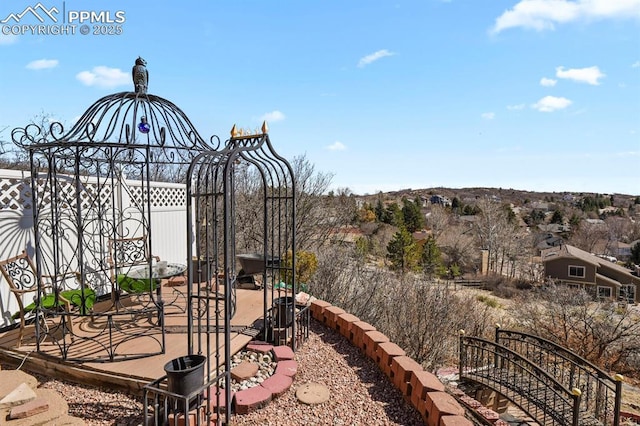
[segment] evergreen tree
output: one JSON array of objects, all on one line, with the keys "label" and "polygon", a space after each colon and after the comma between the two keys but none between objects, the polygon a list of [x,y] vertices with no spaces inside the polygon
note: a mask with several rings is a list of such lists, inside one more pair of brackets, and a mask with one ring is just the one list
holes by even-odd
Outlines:
[{"label": "evergreen tree", "polygon": [[399,231],[395,234],[387,246],[387,258],[391,263],[391,269],[400,271],[403,273],[407,272],[416,268],[419,258],[420,253],[417,245],[413,239],[412,235],[402,226]]},{"label": "evergreen tree", "polygon": [[419,203],[413,202],[407,199],[403,199],[403,204],[402,213],[404,224],[409,232],[414,232],[423,228],[424,226],[424,216],[422,215]]},{"label": "evergreen tree", "polygon": [[421,266],[424,272],[430,277],[437,273],[438,269],[442,264],[442,257],[441,252],[438,246],[437,246],[435,238],[433,236],[429,236],[425,242],[422,248],[421,256],[420,261]]},{"label": "evergreen tree", "polygon": [[393,225],[399,227],[403,227],[404,223],[402,211],[396,202],[391,204],[385,210],[383,221],[385,223]]},{"label": "evergreen tree", "polygon": [[550,223],[561,224],[563,224],[564,220],[562,213],[560,210],[555,210],[550,221]]},{"label": "evergreen tree", "polygon": [[375,208],[375,212],[376,220],[379,222],[384,222],[385,214],[385,210],[382,201],[383,200],[379,197],[376,204]]}]

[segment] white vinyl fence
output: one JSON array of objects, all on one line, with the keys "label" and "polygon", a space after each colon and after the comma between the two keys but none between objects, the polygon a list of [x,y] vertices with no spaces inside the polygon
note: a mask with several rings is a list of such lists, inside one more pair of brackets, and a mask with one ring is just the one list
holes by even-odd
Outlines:
[{"label": "white vinyl fence", "polygon": [[[25,250],[33,257],[35,250],[33,223],[33,209],[31,197],[31,183],[28,171],[23,171],[0,169],[0,260],[15,256]],[[161,182],[152,182],[149,187],[150,197],[151,232],[151,253],[169,262],[187,263],[186,197],[186,185]],[[11,316],[19,309],[15,297],[10,291],[4,279],[0,274],[0,328],[12,324]],[[120,191],[121,209],[126,210],[128,205],[143,203],[143,184],[138,181],[129,181],[125,179],[112,191]],[[92,186],[92,178],[87,178],[84,187]],[[25,296],[25,301],[30,304],[33,294]],[[44,240],[42,246],[51,246]],[[68,190],[74,191],[71,185]],[[47,239],[44,234],[41,239]],[[74,257],[69,252],[68,257]]]}]

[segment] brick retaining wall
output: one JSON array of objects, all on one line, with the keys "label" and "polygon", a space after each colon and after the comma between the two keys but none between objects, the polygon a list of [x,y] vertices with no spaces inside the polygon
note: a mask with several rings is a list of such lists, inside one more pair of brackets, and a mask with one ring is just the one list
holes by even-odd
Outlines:
[{"label": "brick retaining wall", "polygon": [[378,364],[383,372],[402,394],[407,401],[419,411],[425,423],[430,426],[473,426],[472,422],[464,417],[465,410],[454,397],[444,391],[444,386],[435,375],[422,369],[420,365],[405,355],[403,351],[395,345],[389,342],[388,338],[373,327],[341,309],[321,300],[316,300],[311,303],[311,312],[313,317],[320,322],[338,331],[370,358],[374,363]]}]

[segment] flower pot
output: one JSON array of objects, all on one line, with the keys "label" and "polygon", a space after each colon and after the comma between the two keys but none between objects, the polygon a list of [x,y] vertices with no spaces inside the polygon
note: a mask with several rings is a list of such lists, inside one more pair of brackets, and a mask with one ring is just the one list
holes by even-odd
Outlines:
[{"label": "flower pot", "polygon": [[165,364],[164,369],[168,378],[168,391],[186,397],[204,385],[204,368],[206,361],[206,357],[201,355],[189,355],[177,358]]}]

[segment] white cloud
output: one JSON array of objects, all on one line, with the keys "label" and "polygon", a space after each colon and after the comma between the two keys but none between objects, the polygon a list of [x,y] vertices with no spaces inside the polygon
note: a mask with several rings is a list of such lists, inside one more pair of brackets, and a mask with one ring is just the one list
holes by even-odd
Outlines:
[{"label": "white cloud", "polygon": [[111,68],[104,66],[96,66],[90,71],[83,71],[77,74],[76,77],[80,82],[87,86],[94,86],[102,88],[112,88],[123,85],[132,84],[130,75],[117,68]]},{"label": "white cloud", "polygon": [[552,111],[563,109],[571,105],[572,101],[568,99],[563,97],[545,96],[539,100],[539,101],[532,105],[532,108],[542,112],[554,112]]},{"label": "white cloud", "polygon": [[495,113],[493,112],[484,112],[486,113],[482,113],[481,116],[482,118],[487,120],[491,120],[495,118]]},{"label": "white cloud", "polygon": [[31,62],[25,66],[27,69],[36,70],[38,70],[54,68],[59,64],[59,61],[55,59],[40,59]]},{"label": "white cloud", "polygon": [[274,111],[266,113],[260,117],[259,121],[275,122],[284,120],[286,117],[281,111],[275,110]]},{"label": "white cloud", "polygon": [[385,49],[379,50],[371,54],[367,55],[363,57],[359,60],[358,67],[363,67],[372,63],[382,58],[395,55],[396,54]]},{"label": "white cloud", "polygon": [[505,11],[496,20],[491,32],[495,34],[506,29],[520,27],[532,29],[539,31],[554,29],[556,24],[562,24],[574,21],[587,21],[616,18],[640,18],[640,0],[521,0],[511,9]]},{"label": "white cloud", "polygon": [[347,147],[341,142],[340,141],[336,141],[332,144],[327,146],[326,148],[331,151],[341,151],[346,150]]},{"label": "white cloud", "polygon": [[640,61],[636,61],[636,62],[632,64],[632,68],[640,68]]},{"label": "white cloud", "polygon": [[560,78],[569,79],[578,82],[586,83],[592,85],[600,85],[599,79],[604,78],[607,74],[602,73],[596,65],[591,67],[576,69],[565,69],[561,66],[556,68],[556,77]]},{"label": "white cloud", "polygon": [[508,105],[507,108],[509,110],[521,110],[525,108],[527,106],[524,104],[518,104],[514,105]]},{"label": "white cloud", "polygon": [[14,35],[5,35],[0,33],[0,45],[10,45],[18,42],[18,36]]},{"label": "white cloud", "polygon": [[556,85],[557,81],[557,80],[552,79],[544,77],[540,80],[540,85],[543,86],[548,87],[552,87]]}]

